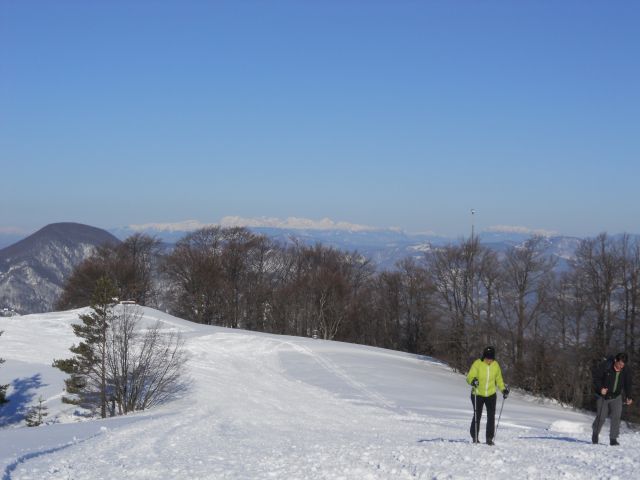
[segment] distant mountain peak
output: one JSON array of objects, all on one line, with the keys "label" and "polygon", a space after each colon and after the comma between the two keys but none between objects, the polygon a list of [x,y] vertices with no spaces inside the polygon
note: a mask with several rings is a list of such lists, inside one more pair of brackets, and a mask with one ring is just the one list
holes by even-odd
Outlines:
[{"label": "distant mountain peak", "polygon": [[21,313],[28,313],[50,311],[61,292],[65,280],[75,267],[95,252],[96,247],[109,243],[116,244],[121,241],[105,230],[83,224],[70,222],[62,222],[47,225],[31,235],[5,248],[0,250],[0,307],[11,308]]},{"label": "distant mountain peak", "polygon": [[26,255],[28,256],[32,250],[41,248],[41,245],[55,241],[70,244],[78,244],[82,243],[94,245],[101,245],[107,243],[112,243],[116,244],[121,242],[115,236],[108,232],[99,228],[83,224],[70,222],[62,222],[49,224],[27,237],[1,250],[0,251],[0,260],[4,257],[10,256],[13,257]]}]

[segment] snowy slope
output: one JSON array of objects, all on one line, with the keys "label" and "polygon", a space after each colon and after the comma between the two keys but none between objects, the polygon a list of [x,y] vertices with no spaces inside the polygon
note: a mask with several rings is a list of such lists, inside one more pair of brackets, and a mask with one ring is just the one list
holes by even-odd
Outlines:
[{"label": "snowy slope", "polygon": [[[471,444],[468,432],[471,410],[470,392],[463,377],[431,359],[374,348],[334,342],[247,332],[192,324],[151,309],[143,309],[148,320],[160,319],[167,328],[182,330],[190,356],[188,368],[192,386],[183,396],[157,409],[125,417],[79,421],[73,415],[73,407],[60,403],[63,376],[50,366],[53,359],[68,357],[68,347],[75,342],[69,325],[77,321],[78,310],[0,319],[0,356],[8,360],[0,369],[0,383],[14,382],[10,392],[11,404],[2,410],[4,426],[0,430],[0,466],[4,479],[259,479],[546,478],[634,478],[640,466],[640,435],[623,429],[620,448],[590,444],[591,415],[539,403],[516,392],[506,401],[494,447]],[[51,415],[60,423],[27,429],[20,420],[20,411],[43,395]],[[607,440],[608,424],[601,438]]]}]

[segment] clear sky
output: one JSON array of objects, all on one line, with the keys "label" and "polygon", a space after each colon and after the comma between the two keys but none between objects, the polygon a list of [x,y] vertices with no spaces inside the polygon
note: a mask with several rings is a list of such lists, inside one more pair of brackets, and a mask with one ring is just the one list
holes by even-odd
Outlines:
[{"label": "clear sky", "polygon": [[355,1],[351,0],[293,1],[57,1],[2,0],[0,8],[0,229],[35,229],[55,221],[75,221],[105,228],[150,222],[217,221],[224,216],[329,219],[379,227],[395,226],[413,232],[429,231],[452,236],[468,233],[472,207],[477,229],[506,225],[550,230],[569,235],[594,235],[602,231],[640,233],[640,1]]}]

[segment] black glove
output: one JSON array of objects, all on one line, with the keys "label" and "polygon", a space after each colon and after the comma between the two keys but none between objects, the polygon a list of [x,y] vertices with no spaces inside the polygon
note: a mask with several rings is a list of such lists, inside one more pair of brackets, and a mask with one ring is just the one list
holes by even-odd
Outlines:
[{"label": "black glove", "polygon": [[508,386],[507,385],[503,391],[502,390],[503,398],[505,399],[507,398],[510,392],[510,390]]},{"label": "black glove", "polygon": [[477,378],[474,378],[471,383],[472,388],[473,387],[477,387],[479,386],[479,382]]}]

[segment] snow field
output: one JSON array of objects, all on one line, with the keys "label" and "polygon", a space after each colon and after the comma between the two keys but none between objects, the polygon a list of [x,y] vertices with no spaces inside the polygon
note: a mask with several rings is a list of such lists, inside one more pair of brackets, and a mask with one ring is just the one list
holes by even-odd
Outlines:
[{"label": "snow field", "polygon": [[[61,423],[28,429],[15,422],[0,429],[0,460],[3,466],[3,479],[312,479],[413,479],[488,478],[533,479],[635,478],[640,464],[640,436],[624,429],[619,448],[590,444],[591,415],[554,406],[545,406],[514,392],[505,404],[494,447],[471,444],[468,432],[472,412],[469,390],[462,376],[430,359],[363,346],[194,325],[147,308],[144,316],[166,322],[167,328],[183,330],[190,358],[188,365],[190,388],[181,397],[153,410],[124,417],[79,422],[59,399],[62,377],[48,369],[53,357],[69,356],[66,350],[75,341],[69,326],[77,317],[77,311],[1,319],[0,330],[7,332],[0,338],[1,356],[9,361],[0,368],[0,380],[38,374],[43,378],[32,394],[47,390],[51,416]],[[25,348],[39,346],[32,360]],[[608,436],[608,423],[601,434],[604,443]],[[480,432],[484,439],[484,420]]]}]

